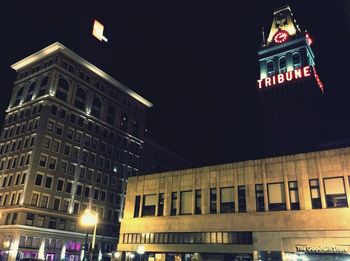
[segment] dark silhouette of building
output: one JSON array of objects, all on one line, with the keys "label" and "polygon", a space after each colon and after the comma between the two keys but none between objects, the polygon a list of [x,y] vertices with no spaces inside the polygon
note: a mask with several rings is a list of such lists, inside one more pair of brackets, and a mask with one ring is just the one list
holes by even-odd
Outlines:
[{"label": "dark silhouette of building", "polygon": [[262,104],[262,108],[263,126],[261,132],[264,142],[264,151],[266,156],[273,155],[282,155],[311,150],[315,149],[319,141],[320,136],[319,127],[320,110],[323,97],[323,85],[317,74],[315,66],[315,57],[311,47],[312,40],[308,32],[301,31],[293,16],[289,5],[274,11],[274,17],[268,37],[266,39],[263,31],[263,41],[261,50],[258,52],[260,67],[260,78],[257,82],[258,89]]}]

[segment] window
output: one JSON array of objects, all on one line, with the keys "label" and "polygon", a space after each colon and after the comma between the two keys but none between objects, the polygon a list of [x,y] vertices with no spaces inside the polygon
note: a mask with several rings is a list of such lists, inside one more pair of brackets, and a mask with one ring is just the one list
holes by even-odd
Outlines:
[{"label": "window", "polygon": [[72,183],[71,182],[67,182],[66,184],[66,188],[65,192],[70,194],[72,191]]},{"label": "window", "polygon": [[98,200],[99,198],[99,193],[100,193],[99,189],[94,189],[94,200]]},{"label": "window", "polygon": [[63,191],[64,181],[64,180],[59,179],[57,185],[57,189],[56,187],[57,191],[61,191],[62,192]]},{"label": "window", "polygon": [[66,144],[64,148],[64,155],[69,156],[70,154],[71,146]]},{"label": "window", "polygon": [[261,212],[265,211],[264,201],[264,197],[263,184],[257,184],[255,185],[256,199],[256,210],[257,212]]},{"label": "window", "polygon": [[115,117],[116,119],[115,114],[116,114],[115,111],[114,107],[111,105],[109,105],[107,111],[107,117],[106,119],[107,123],[112,124],[110,125],[114,125],[115,121]]},{"label": "window", "polygon": [[52,105],[51,108],[51,112],[50,113],[55,116],[57,115],[58,107],[56,105]]},{"label": "window", "polygon": [[56,93],[56,97],[63,101],[67,101],[69,89],[69,85],[68,81],[63,78],[60,78],[58,82]]},{"label": "window", "polygon": [[31,203],[32,206],[37,206],[39,197],[39,194],[35,193],[32,194]]},{"label": "window", "polygon": [[31,100],[32,100],[33,95],[36,84],[36,81],[32,82],[28,88],[27,94],[25,100],[25,102],[27,102]]},{"label": "window", "polygon": [[317,179],[310,179],[309,182],[311,196],[312,208],[315,209],[321,209],[322,207],[320,192],[319,184],[319,180]]},{"label": "window", "polygon": [[65,174],[67,171],[68,166],[68,162],[67,161],[63,161],[62,159],[61,164],[61,169],[60,170],[62,174]]},{"label": "window", "polygon": [[62,205],[62,211],[67,212],[68,211],[69,201],[70,200],[64,199]]},{"label": "window", "polygon": [[299,210],[300,208],[299,202],[298,189],[297,182],[295,181],[291,181],[288,183],[289,187],[290,199],[291,210]]},{"label": "window", "polygon": [[74,130],[70,128],[67,130],[67,138],[71,140],[73,139]]},{"label": "window", "polygon": [[267,65],[267,72],[268,76],[270,76],[274,75],[274,66],[273,61],[268,61],[266,65]]},{"label": "window", "polygon": [[286,61],[286,57],[281,57],[279,60],[279,73],[285,73],[287,70]]},{"label": "window", "polygon": [[83,189],[82,185],[78,184],[77,186],[76,193],[77,196],[81,196],[82,194],[82,187]]},{"label": "window", "polygon": [[61,136],[63,132],[63,125],[61,124],[57,124],[56,129],[56,134]]},{"label": "window", "polygon": [[47,208],[48,206],[48,204],[49,196],[45,195],[43,195],[41,199],[41,205],[39,205],[43,208]]},{"label": "window", "polygon": [[35,183],[36,186],[41,186],[42,185],[43,175],[38,173],[36,176]]},{"label": "window", "polygon": [[[234,194],[234,187],[227,187],[225,188],[221,188],[220,191],[221,200],[220,207],[220,212],[223,213],[232,213],[235,211]],[[213,205],[215,200],[215,211],[213,206],[210,207],[213,208],[213,212],[212,210],[211,213],[216,213],[216,191],[215,190],[215,194],[213,196],[215,199],[213,199]]]},{"label": "window", "polygon": [[57,160],[58,159],[54,158],[51,157],[49,161],[49,166],[47,167],[51,170],[55,170],[56,168],[56,164]]},{"label": "window", "polygon": [[158,214],[156,215],[160,216],[163,216],[164,212],[164,193],[159,193],[158,204]]},{"label": "window", "polygon": [[217,212],[217,193],[216,188],[210,188],[210,213],[212,214],[216,214]]},{"label": "window", "polygon": [[293,61],[293,65],[294,69],[301,67],[301,62],[299,53],[294,53],[292,56]]},{"label": "window", "polygon": [[245,186],[238,186],[238,208],[239,212],[246,212],[246,201]]},{"label": "window", "polygon": [[59,210],[60,202],[60,198],[55,198],[54,200],[53,209],[55,210]]},{"label": "window", "polygon": [[100,99],[98,97],[94,96],[91,109],[91,115],[98,118],[100,117],[102,108],[102,103]]},{"label": "window", "polygon": [[49,77],[47,76],[43,78],[41,82],[37,96],[40,97],[44,95],[45,95],[47,86],[48,86],[48,83]]},{"label": "window", "polygon": [[90,194],[90,187],[85,187],[84,196],[88,198]]},{"label": "window", "polygon": [[45,188],[51,189],[52,183],[53,178],[51,176],[47,176],[45,182]]},{"label": "window", "polygon": [[19,105],[24,89],[24,87],[20,87],[17,92],[15,101],[14,101],[13,105],[14,107],[18,105]]},{"label": "window", "polygon": [[145,195],[144,194],[143,199],[142,216],[155,216],[156,205],[157,201],[157,196],[156,194],[152,194],[150,195]]},{"label": "window", "polygon": [[55,123],[54,122],[49,120],[47,126],[47,130],[49,131],[53,131]]},{"label": "window", "polygon": [[346,195],[345,190],[344,181],[343,177],[339,177],[335,178],[324,178],[324,183],[326,200],[327,208],[331,208],[348,207],[348,204]]},{"label": "window", "polygon": [[39,166],[44,167],[46,167],[47,160],[47,156],[45,155],[41,155],[39,161]]},{"label": "window", "polygon": [[195,190],[195,214],[201,214],[201,190]]},{"label": "window", "polygon": [[35,215],[31,213],[27,213],[26,219],[26,223],[24,224],[31,226],[33,226],[34,222]]},{"label": "window", "polygon": [[59,152],[60,144],[60,142],[56,140],[55,139],[52,143],[52,151],[57,152]]},{"label": "window", "polygon": [[174,215],[178,214],[176,213],[177,211],[177,192],[172,192],[171,197],[171,211],[170,215],[174,216]]},{"label": "window", "polygon": [[192,191],[182,191],[180,194],[180,200],[181,198],[180,205],[180,214],[192,214]]},{"label": "window", "polygon": [[284,183],[270,183],[272,184],[268,184],[268,192],[269,206],[269,210],[271,211],[275,211],[286,210],[285,192],[284,187]]}]

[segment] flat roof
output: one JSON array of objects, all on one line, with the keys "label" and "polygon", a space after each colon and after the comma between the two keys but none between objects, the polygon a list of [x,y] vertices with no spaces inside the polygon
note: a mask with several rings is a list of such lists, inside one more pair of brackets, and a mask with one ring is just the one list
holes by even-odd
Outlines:
[{"label": "flat roof", "polygon": [[52,44],[33,54],[11,65],[11,69],[12,68],[17,71],[26,66],[32,63],[36,62],[49,55],[57,51],[62,53],[85,67],[86,68],[99,76],[120,90],[129,95],[146,106],[152,108],[153,104],[118,81],[100,69],[72,51],[68,48],[59,42],[56,42]]}]

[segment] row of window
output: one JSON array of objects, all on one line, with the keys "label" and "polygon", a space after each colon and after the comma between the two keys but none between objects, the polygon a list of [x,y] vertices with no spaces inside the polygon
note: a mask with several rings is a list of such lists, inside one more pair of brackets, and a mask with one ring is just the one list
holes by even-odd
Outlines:
[{"label": "row of window", "polygon": [[[7,143],[0,144],[0,155],[12,152],[17,152],[23,149],[31,148],[34,144],[35,138],[35,134],[32,135],[23,137],[23,139],[21,138],[6,142]],[[23,140],[23,144],[22,142]]]},{"label": "row of window", "polygon": [[[17,205],[20,204],[22,197],[23,191],[15,191],[11,192],[11,195],[8,193],[0,194],[0,206],[4,206],[9,205],[9,206],[13,205]],[[10,197],[8,196],[10,195]]]},{"label": "row of window", "polygon": [[[278,73],[283,73],[287,72],[287,60],[286,56],[283,56],[279,58],[278,63]],[[296,53],[293,53],[292,58],[293,68],[295,69],[300,67],[301,66],[301,62],[300,55],[297,51]],[[271,76],[275,74],[276,72],[275,68],[274,67],[274,62],[271,60],[270,60],[266,62],[268,76]]]},{"label": "row of window", "polygon": [[31,157],[31,152],[27,153],[24,153],[18,156],[9,157],[7,158],[3,158],[0,163],[0,171],[3,170],[13,169],[18,168],[29,165]]},{"label": "row of window", "polygon": [[[297,181],[289,181],[287,191],[284,182],[272,183],[266,184],[267,191],[267,200],[264,196],[264,184],[256,184],[255,189],[256,211],[267,211],[265,208],[265,200],[268,201],[268,211],[275,211],[287,210],[286,193],[289,193],[290,210],[300,210],[298,187]],[[235,191],[233,186],[231,187],[224,187],[219,189],[220,199],[218,203],[217,188],[209,188],[209,205],[211,214],[222,213],[234,213],[237,206],[239,212],[246,212],[246,199],[245,186],[238,186],[238,199],[235,200],[234,195]],[[202,201],[202,190],[180,191],[180,197],[178,200],[178,192],[171,192],[170,215],[202,214],[202,205],[206,203]],[[348,205],[343,177],[323,178],[326,206],[328,208],[348,207]],[[142,200],[142,209],[141,206],[141,195],[135,196],[134,213],[134,217],[145,216],[160,216],[164,215],[164,193],[143,195]],[[309,183],[312,207],[313,209],[322,208],[320,188],[318,179],[310,179]],[[194,200],[194,210],[192,203]]]},{"label": "row of window", "polygon": [[[87,185],[77,184],[75,188],[73,181],[65,180],[60,178],[57,180],[57,184],[55,190],[59,192],[63,192],[71,194],[75,191],[75,196],[90,198],[95,200],[106,201],[107,197],[107,191],[99,188]],[[42,187],[46,189],[51,190],[54,182],[54,177],[50,175],[45,175],[41,173],[37,173],[34,184],[35,186]],[[115,193],[109,191],[109,195],[108,202],[111,203],[119,203],[119,195],[115,196]],[[121,193],[121,189],[119,192]],[[101,183],[101,181],[98,182]]]},{"label": "row of window", "polygon": [[[87,121],[82,117],[75,114],[70,114],[66,113],[66,110],[62,108],[58,109],[57,105],[52,105],[51,110],[51,114],[57,116],[62,119],[66,120],[71,123],[75,126],[77,125],[84,128],[84,133],[89,133],[94,134],[99,136],[100,134],[104,138],[110,140],[107,144],[114,140],[115,136],[114,131],[110,131],[106,128],[102,128],[102,126],[93,122],[90,120]],[[117,141],[119,145],[126,149],[127,148],[132,151],[136,153],[136,152],[140,152],[140,144],[132,142],[128,139],[124,137],[119,136]],[[94,145],[90,143],[93,141],[90,134],[85,136],[91,139],[85,138],[83,143],[87,146]],[[127,142],[130,142],[129,147],[127,143]]]},{"label": "row of window", "polygon": [[[77,224],[75,220],[71,219],[61,218],[50,216],[31,213],[26,213],[26,217],[24,221],[24,225],[53,229],[56,229],[68,231],[81,231],[86,229]],[[97,234],[101,234],[109,236],[117,236],[117,225],[107,224],[103,224],[101,221],[97,227]],[[18,222],[17,213],[7,213],[6,224],[10,225],[11,224],[17,224]],[[21,242],[20,245],[21,247]]]},{"label": "row of window", "polygon": [[[118,92],[112,90],[112,88],[103,84],[99,81],[96,79],[92,80],[92,77],[88,74],[80,70],[78,74],[79,78],[95,87],[103,93],[107,94],[107,96],[114,99],[115,100],[119,100],[119,96]],[[77,71],[75,68],[75,66],[68,62],[64,60],[63,60],[61,64],[61,66],[69,72],[73,74],[77,73]],[[129,100],[125,100],[127,99],[123,98],[122,101],[124,105],[129,107],[141,113],[142,112],[142,108],[137,106],[137,104],[132,105],[133,103]]]},{"label": "row of window", "polygon": [[[40,77],[40,80],[36,80],[30,81],[25,85],[19,86],[16,93],[15,98],[10,105],[10,107],[15,107],[22,104],[23,103],[31,101],[35,99],[43,96],[46,94],[48,86],[49,86],[49,76],[50,75],[46,74]],[[39,82],[39,84],[36,83]]]},{"label": "row of window", "polygon": [[126,233],[121,236],[121,243],[126,244],[252,244],[252,232],[173,232],[171,233]]},{"label": "row of window", "polygon": [[21,124],[18,124],[4,129],[2,137],[4,139],[11,138],[24,133],[33,131],[37,129],[39,121],[39,118],[35,118],[37,119],[29,120],[28,122],[28,126],[26,121]]},{"label": "row of window", "polygon": [[20,172],[15,175],[14,184],[13,181],[12,183],[14,174],[5,175],[1,175],[0,178],[0,188],[12,187],[22,185],[24,185],[25,180],[26,176],[26,172],[20,173],[22,172]]},{"label": "row of window", "polygon": [[[72,128],[68,128],[66,134],[66,138],[73,141],[77,145],[82,145],[91,147],[93,149],[97,149],[99,146],[100,152],[106,153],[106,156],[112,156],[117,159],[122,161],[135,168],[138,168],[140,163],[140,156],[122,149],[117,148],[113,149],[113,146],[103,141],[99,143],[99,140],[96,138],[92,138],[91,136],[80,131],[76,131]],[[90,153],[89,160],[87,150],[84,150],[82,156],[82,160],[89,163],[95,165],[96,163],[102,168],[111,169],[111,162],[109,158],[105,160],[102,156],[98,158],[99,160],[95,163],[96,157],[96,153]],[[57,135],[62,136],[63,132],[64,125],[50,120],[48,121],[47,130],[53,132]],[[51,148],[50,147],[50,143],[53,138],[47,135],[44,139],[43,147],[47,149]],[[64,154],[69,157],[73,144],[66,144],[64,150]],[[81,149],[78,147],[74,147],[73,149],[76,153],[71,155],[78,157],[78,151]],[[105,163],[101,162],[104,161]]]},{"label": "row of window", "polygon": [[32,116],[37,114],[41,112],[42,108],[42,103],[38,103],[40,104],[29,106],[31,107],[26,107],[22,109],[12,113],[10,113],[6,116],[5,121],[5,125],[7,125],[13,122],[16,122],[17,120],[21,122],[26,119],[30,118]]}]

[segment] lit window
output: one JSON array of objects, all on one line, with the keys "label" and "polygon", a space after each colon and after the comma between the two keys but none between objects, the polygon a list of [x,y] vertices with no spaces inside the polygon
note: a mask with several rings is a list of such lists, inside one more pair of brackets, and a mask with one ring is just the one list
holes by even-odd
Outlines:
[{"label": "lit window", "polygon": [[324,182],[326,199],[327,207],[329,208],[348,207],[347,197],[346,196],[344,182],[343,177],[338,177],[336,178],[324,178]]},{"label": "lit window", "polygon": [[268,192],[269,206],[269,210],[271,211],[275,211],[286,210],[286,203],[285,196],[284,183],[270,183],[272,184],[268,184]]}]

